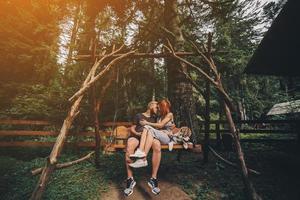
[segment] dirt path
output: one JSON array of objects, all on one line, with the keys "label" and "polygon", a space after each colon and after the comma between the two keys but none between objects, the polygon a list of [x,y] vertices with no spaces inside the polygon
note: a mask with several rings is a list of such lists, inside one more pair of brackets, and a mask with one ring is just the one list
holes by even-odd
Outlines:
[{"label": "dirt path", "polygon": [[138,181],[136,186],[135,186],[133,194],[128,197],[125,197],[123,193],[123,188],[124,187],[113,184],[112,183],[107,193],[104,193],[101,198],[101,199],[106,200],[149,200],[153,199],[160,200],[167,200],[165,199],[172,200],[191,200],[191,198],[183,191],[176,185],[166,181],[160,180],[159,185],[161,192],[159,195],[153,195],[149,187],[146,182],[146,179],[141,179],[143,180]]}]

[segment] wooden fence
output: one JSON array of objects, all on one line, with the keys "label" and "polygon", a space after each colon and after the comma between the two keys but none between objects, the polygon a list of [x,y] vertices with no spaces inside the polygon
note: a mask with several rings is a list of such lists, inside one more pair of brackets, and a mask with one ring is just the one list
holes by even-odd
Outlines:
[{"label": "wooden fence", "polygon": [[[238,129],[238,133],[243,135],[254,134],[279,134],[288,136],[298,137],[298,141],[299,143],[300,120],[240,120],[235,122]],[[211,136],[215,136],[217,146],[219,146],[221,142],[222,134],[226,133],[230,133],[229,127],[227,127],[227,121],[223,120],[210,120],[210,127],[209,132]],[[261,138],[253,139],[244,139],[241,136],[241,142],[259,142],[263,141],[265,142],[282,141],[282,139]],[[204,129],[205,121],[201,121],[200,124],[203,128],[204,133]],[[284,139],[288,141],[295,139]]]},{"label": "wooden fence", "polygon": [[[48,126],[55,126],[60,127],[56,124],[48,121],[34,120],[0,120],[0,126],[7,125],[14,126],[18,130],[13,130],[10,128],[6,130],[0,129],[0,147],[52,147],[55,142],[43,141],[32,141],[32,139],[23,141],[14,141],[16,140],[6,141],[8,140],[1,141],[1,138],[11,138],[19,136],[56,136],[60,133],[55,131],[33,130],[23,130],[28,128],[28,127],[36,129],[42,129]],[[112,128],[118,126],[125,126],[127,127],[133,124],[129,122],[105,122],[100,125],[104,129],[99,133],[102,138],[103,146],[105,142],[102,137],[108,137],[112,136]],[[95,147],[95,142],[93,138],[93,141],[79,141],[81,140],[66,143],[67,146],[78,147]],[[90,137],[95,138],[95,132],[91,131],[83,132],[79,132],[71,131],[68,136],[74,136],[77,138],[83,138]],[[105,131],[105,129],[108,129],[111,128],[111,130]]]},{"label": "wooden fence", "polygon": [[[5,125],[12,126],[8,129],[4,130],[4,128],[0,129],[0,147],[52,147],[54,144],[54,142],[44,141],[32,141],[37,139],[32,139],[36,136],[49,136],[53,137],[58,135],[58,132],[54,131],[47,131],[41,130],[48,126],[52,126],[56,124],[48,121],[34,120],[0,120],[0,126],[5,127]],[[237,121],[235,122],[239,128],[239,133],[248,134],[258,133],[269,134],[298,134],[299,138],[299,130],[300,121],[296,120],[244,120],[242,121]],[[230,131],[226,127],[227,122],[220,120],[210,121],[210,134],[216,134],[217,143],[221,143],[221,138],[223,133],[229,133]],[[102,130],[100,133],[101,137],[110,137],[112,134],[112,128],[118,126],[125,126],[127,127],[133,124],[130,122],[104,122],[101,124]],[[95,142],[92,138],[92,141],[84,141],[80,140],[66,143],[67,146],[84,147],[95,147]],[[87,132],[70,132],[68,136],[76,136],[76,138],[94,137],[95,133],[92,131]],[[21,141],[11,140],[7,140],[7,138],[13,138],[19,136],[26,136],[30,137],[29,140]],[[262,139],[250,139],[244,140],[241,141],[259,141]],[[204,125],[205,121],[201,121],[199,125]],[[26,130],[29,128],[36,129],[34,130]],[[110,130],[104,130],[110,128]],[[58,128],[60,127],[56,125]]]}]

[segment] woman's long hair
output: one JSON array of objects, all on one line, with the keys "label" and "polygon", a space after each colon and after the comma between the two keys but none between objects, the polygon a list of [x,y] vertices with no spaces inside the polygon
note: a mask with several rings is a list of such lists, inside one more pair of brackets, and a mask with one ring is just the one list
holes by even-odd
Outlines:
[{"label": "woman's long hair", "polygon": [[159,106],[161,118],[164,118],[171,110],[171,104],[169,100],[168,99],[164,99],[160,101],[158,105]]}]

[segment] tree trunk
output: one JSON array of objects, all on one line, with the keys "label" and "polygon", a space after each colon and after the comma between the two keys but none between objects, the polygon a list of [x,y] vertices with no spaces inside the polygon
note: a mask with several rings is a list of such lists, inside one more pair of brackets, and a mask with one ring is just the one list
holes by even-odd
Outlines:
[{"label": "tree trunk", "polygon": [[89,0],[87,4],[86,13],[86,22],[84,27],[84,31],[81,37],[80,47],[79,48],[79,54],[86,54],[91,55],[94,46],[95,38],[96,40],[95,23],[96,17],[99,11],[99,7],[98,2],[97,0]]},{"label": "tree trunk", "polygon": [[95,133],[95,164],[98,169],[100,165],[100,148],[101,138],[99,134],[100,134],[99,129],[100,131],[99,122],[99,117],[98,117],[100,106],[100,101],[97,101],[96,94],[96,88],[94,85],[92,88],[92,92],[93,110],[94,125]]},{"label": "tree trunk", "polygon": [[[192,95],[193,94],[192,89],[193,89],[192,85],[185,77],[180,71],[187,72],[187,66],[179,61],[173,58],[167,58],[166,61],[167,70],[168,88],[168,96],[171,102],[176,122],[182,122],[188,124],[188,117],[187,111],[193,112],[191,114],[192,118],[195,116],[195,112],[193,100]],[[184,40],[181,29],[180,25],[180,21],[179,17],[177,13],[177,0],[169,0],[165,2],[165,26],[170,32],[168,38],[178,51],[184,51]]]},{"label": "tree trunk", "polygon": [[[95,0],[90,0],[92,1],[88,1],[86,11],[86,23],[84,29],[84,33],[81,39],[81,41],[79,51],[80,54],[87,54],[91,55],[92,61],[96,61],[93,59],[95,59],[94,55],[96,44],[96,40],[95,23],[96,17],[99,11],[99,6],[97,6],[97,1]],[[99,118],[98,120],[99,106],[101,106],[97,104],[96,91],[96,86],[93,86],[92,89],[91,93],[93,109],[92,109],[95,132],[95,144],[96,142],[95,151],[95,163],[96,167],[99,167],[100,145],[101,139],[99,133]]]},{"label": "tree trunk", "polygon": [[249,177],[248,170],[244,159],[244,155],[241,147],[240,142],[234,122],[232,118],[231,112],[227,104],[223,101],[223,104],[226,116],[229,126],[231,132],[234,139],[233,141],[234,141],[235,148],[238,156],[239,164],[241,168],[243,181],[247,191],[246,193],[248,198],[252,200],[256,200],[261,199],[257,194],[253,186],[252,182],[250,182]]},{"label": "tree trunk", "polygon": [[[155,64],[154,59],[150,59],[150,63],[149,61],[150,66],[149,67],[151,71],[150,71],[152,78],[153,76],[151,88],[152,90],[151,89],[152,95],[152,100],[155,100],[156,96],[156,86],[157,82],[156,84],[155,71]],[[154,50],[154,43],[151,41],[149,41],[148,44],[148,52],[155,53]]]},{"label": "tree trunk", "polygon": [[[77,5],[77,6],[76,10],[74,14],[73,25],[71,34],[71,38],[70,41],[68,54],[67,59],[67,66],[71,63],[73,55],[73,51],[75,46],[76,41],[76,37],[78,32],[80,18],[81,4],[82,1],[80,0],[78,0]],[[67,68],[65,72],[66,73],[68,73]]]}]

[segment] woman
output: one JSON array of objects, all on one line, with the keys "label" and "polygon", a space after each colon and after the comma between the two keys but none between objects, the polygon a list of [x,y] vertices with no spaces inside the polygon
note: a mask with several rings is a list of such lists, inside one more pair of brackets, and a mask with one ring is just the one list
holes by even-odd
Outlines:
[{"label": "woman", "polygon": [[146,158],[152,145],[154,139],[160,140],[161,144],[168,144],[171,142],[172,130],[174,127],[174,120],[173,113],[169,110],[171,110],[171,106],[170,102],[166,99],[161,100],[158,105],[159,107],[160,116],[160,120],[156,123],[154,123],[148,122],[144,120],[140,121],[140,124],[144,126],[144,128],[141,136],[139,148],[136,150],[134,154],[130,155],[130,157],[143,158],[145,158],[142,160],[138,160],[135,163],[133,163],[129,165],[136,166],[140,163],[136,163],[137,162],[141,162],[139,167],[146,166],[147,166],[147,162]]}]

